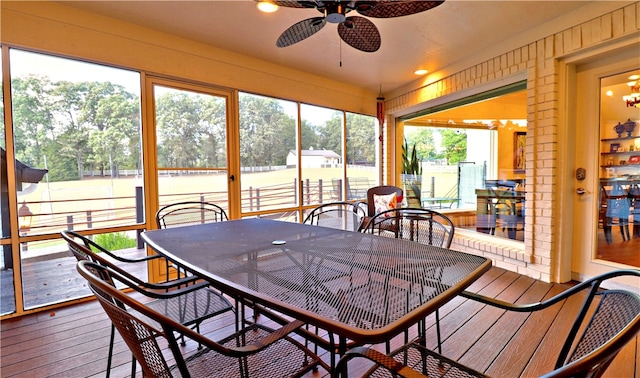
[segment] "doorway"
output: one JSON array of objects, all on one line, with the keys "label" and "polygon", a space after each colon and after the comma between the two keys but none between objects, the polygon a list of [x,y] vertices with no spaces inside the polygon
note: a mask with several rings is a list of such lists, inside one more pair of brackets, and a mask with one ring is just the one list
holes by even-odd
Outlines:
[{"label": "doorway", "polygon": [[635,75],[640,75],[640,64],[637,57],[638,45],[620,51],[610,52],[604,57],[577,64],[575,68],[575,93],[575,102],[570,107],[570,113],[575,115],[574,129],[569,125],[569,134],[575,136],[574,197],[572,272],[579,277],[592,276],[617,268],[640,267],[640,198],[635,199],[634,194],[640,182],[640,152],[636,152],[636,146],[640,147],[640,131],[637,126],[627,132],[623,124],[637,124],[640,119],[640,108],[633,105],[628,106],[623,97],[633,92],[632,79]]},{"label": "doorway", "polygon": [[156,152],[149,158],[155,158],[157,189],[158,208],[168,204],[189,201],[199,201],[210,202],[220,206],[229,214],[229,191],[228,136],[231,93],[202,86],[157,78],[150,78],[148,87],[151,91],[154,130],[152,147]]}]

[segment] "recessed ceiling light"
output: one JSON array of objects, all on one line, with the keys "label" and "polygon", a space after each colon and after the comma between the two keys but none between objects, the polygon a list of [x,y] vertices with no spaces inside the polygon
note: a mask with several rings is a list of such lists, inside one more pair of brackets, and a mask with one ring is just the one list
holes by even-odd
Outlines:
[{"label": "recessed ceiling light", "polygon": [[632,75],[628,77],[628,80],[636,80],[640,79],[640,75]]},{"label": "recessed ceiling light", "polygon": [[607,92],[606,90],[606,95],[610,97],[613,96],[613,91],[609,90]]},{"label": "recessed ceiling light", "polygon": [[277,5],[270,1],[259,1],[257,4],[257,8],[261,11],[266,13],[270,13],[274,12],[278,9]]},{"label": "recessed ceiling light", "polygon": [[415,71],[414,70],[414,74],[419,75],[425,75],[428,71],[425,69],[420,69]]}]

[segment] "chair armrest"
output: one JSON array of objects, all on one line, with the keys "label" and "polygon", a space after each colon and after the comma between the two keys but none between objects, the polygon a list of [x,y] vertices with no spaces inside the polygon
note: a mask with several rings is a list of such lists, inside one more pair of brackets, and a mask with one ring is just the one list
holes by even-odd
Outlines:
[{"label": "chair armrest", "polygon": [[544,301],[527,304],[516,304],[485,296],[475,293],[467,291],[463,291],[460,295],[466,298],[474,300],[482,303],[500,308],[505,310],[519,312],[528,312],[541,310],[549,307],[579,292],[588,288],[590,292],[591,297],[596,293],[603,281],[616,277],[625,276],[636,276],[640,277],[640,270],[629,269],[612,271],[591,278],[575,285],[555,296]]},{"label": "chair armrest", "polygon": [[336,370],[342,374],[348,373],[346,364],[348,360],[357,357],[362,357],[368,359],[377,365],[368,370],[367,374],[375,375],[375,369],[382,368],[388,370],[394,377],[398,376],[411,378],[418,377],[431,377],[429,378],[445,377],[486,378],[486,375],[462,364],[428,349],[416,342],[412,342],[402,346],[390,354],[386,355],[369,347],[360,347],[354,348],[344,354],[338,364]]},{"label": "chair armrest", "polygon": [[188,276],[182,277],[177,279],[158,283],[140,282],[139,285],[151,290],[168,290],[176,288],[180,288],[180,286],[192,285],[197,284],[200,278],[195,276]]},{"label": "chair armrest", "polygon": [[[223,354],[233,357],[242,357],[254,354],[268,347],[272,344],[282,339],[304,326],[303,321],[295,320],[290,322],[275,330],[260,324],[253,324],[252,326],[258,327],[269,331],[269,334],[253,342],[243,346],[237,346],[229,347],[221,345],[227,341],[238,337],[238,334],[233,334],[222,340],[214,341],[192,329],[176,322],[171,319],[166,319],[164,325],[166,331],[175,331],[182,335],[189,338],[203,346]],[[137,307],[136,310],[141,311]]]},{"label": "chair armrest", "polygon": [[425,378],[428,377],[404,365],[392,358],[370,347],[355,347],[346,352],[339,361],[336,367],[336,371],[346,377],[347,375],[346,365],[349,360],[359,357],[368,359],[380,367],[384,368],[392,372],[394,376],[398,375],[404,377],[412,378],[417,377]]}]

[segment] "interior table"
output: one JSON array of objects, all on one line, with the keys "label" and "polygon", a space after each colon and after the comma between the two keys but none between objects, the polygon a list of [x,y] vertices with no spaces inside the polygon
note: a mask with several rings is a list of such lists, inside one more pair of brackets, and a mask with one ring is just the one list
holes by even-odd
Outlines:
[{"label": "interior table", "polygon": [[157,252],[209,282],[214,287],[230,295],[319,327],[338,337],[337,352],[344,353],[347,343],[360,345],[385,342],[423,319],[462,291],[491,267],[491,260],[483,257],[409,241],[362,233],[281,221],[253,218],[247,219],[155,230],[142,233],[142,238]]}]

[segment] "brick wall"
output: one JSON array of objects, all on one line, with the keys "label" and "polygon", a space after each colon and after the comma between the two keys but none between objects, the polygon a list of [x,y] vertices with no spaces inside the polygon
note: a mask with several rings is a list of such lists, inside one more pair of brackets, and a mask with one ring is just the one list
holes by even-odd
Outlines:
[{"label": "brick wall", "polygon": [[560,174],[558,145],[559,69],[561,58],[607,44],[626,37],[637,37],[640,30],[640,1],[632,4],[567,29],[473,66],[437,81],[387,100],[386,108],[389,113],[394,113],[421,103],[518,74],[526,73],[528,98],[527,117],[528,124],[526,147],[527,214],[525,220],[526,228],[524,245],[515,247],[511,244],[505,244],[498,240],[477,239],[469,236],[457,235],[452,248],[484,255],[493,259],[495,265],[541,280],[552,281],[557,278],[552,275],[553,265],[558,259],[560,243],[555,220],[559,211],[559,186]]}]

